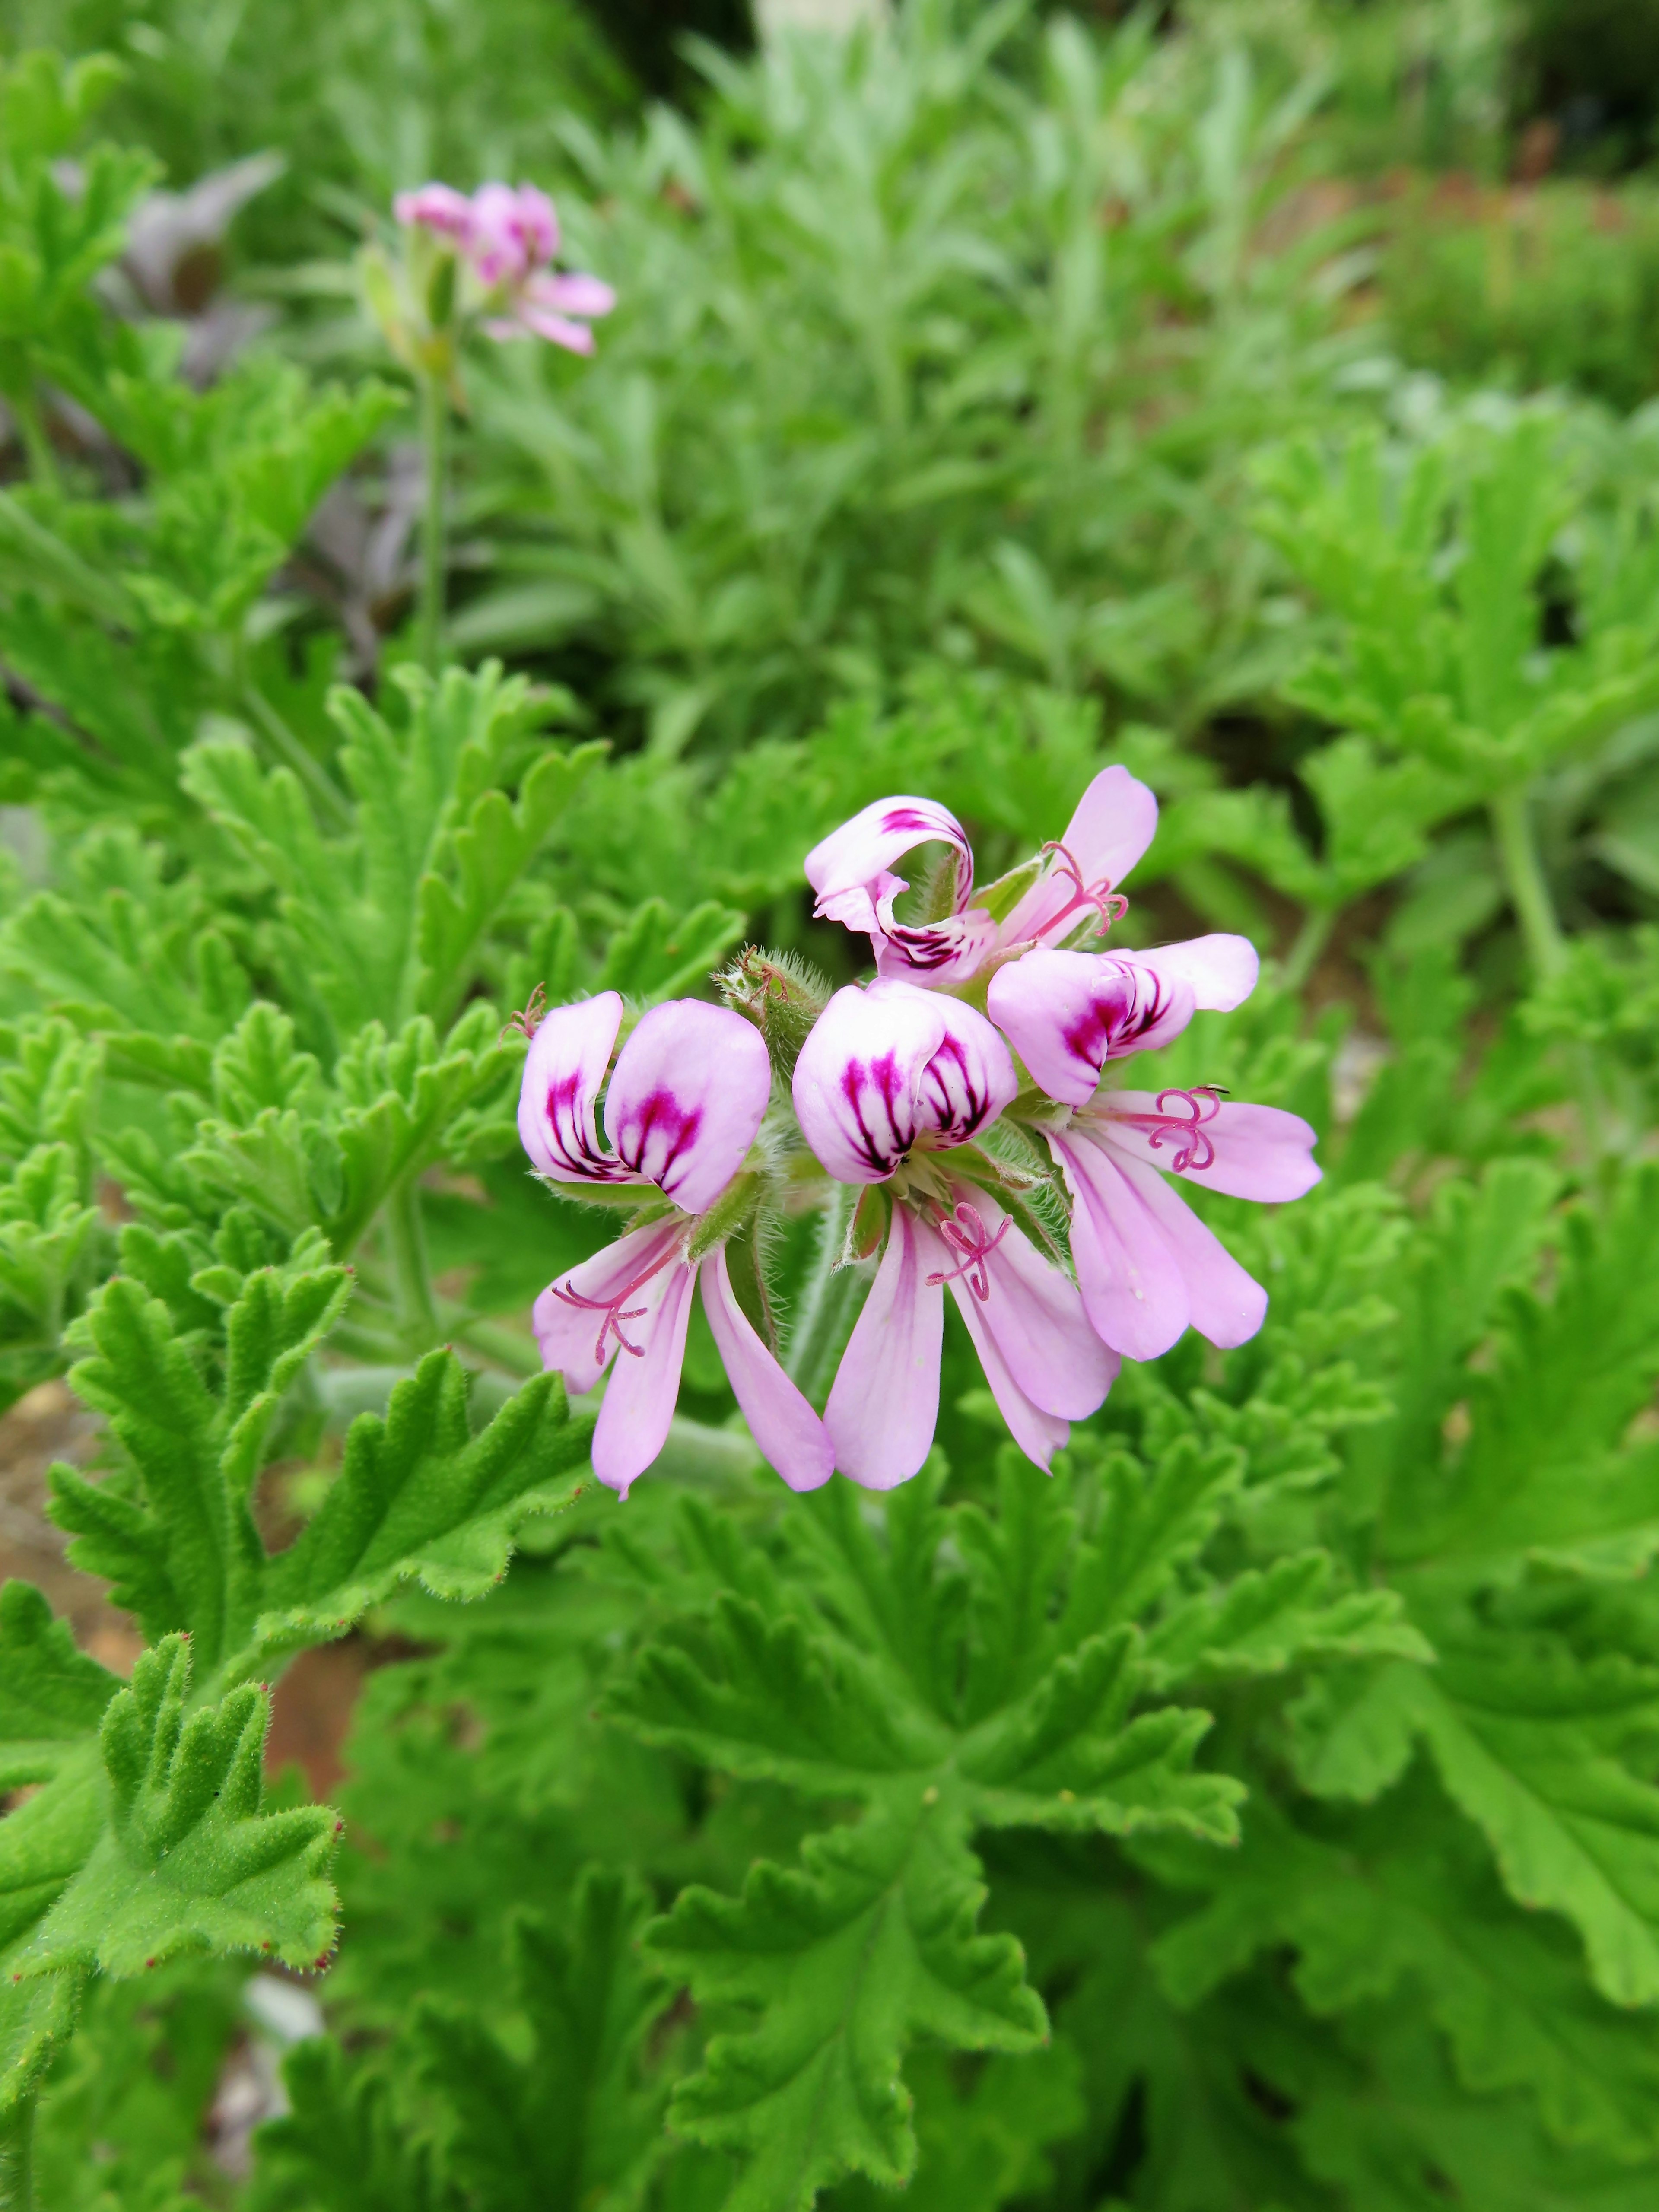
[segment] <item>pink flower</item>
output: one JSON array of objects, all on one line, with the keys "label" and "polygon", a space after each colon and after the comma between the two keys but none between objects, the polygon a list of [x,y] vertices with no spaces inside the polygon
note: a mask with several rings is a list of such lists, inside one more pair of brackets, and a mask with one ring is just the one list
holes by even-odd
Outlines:
[{"label": "pink flower", "polygon": [[472,210],[469,198],[447,184],[431,182],[416,190],[397,195],[392,204],[396,220],[405,227],[426,228],[438,235],[464,242],[470,230]]},{"label": "pink flower", "polygon": [[700,1286],[711,1331],[757,1447],[793,1489],[812,1489],[829,1479],[833,1463],[823,1425],[764,1343],[733,1295],[723,1243],[692,1258],[699,1221],[741,1170],[769,1103],[771,1067],[759,1033],[738,1014],[697,1001],[672,1001],[646,1014],[617,1055],[603,1108],[609,1150],[599,1143],[593,1114],[623,1017],[620,994],[611,991],[547,1014],[535,1030],[526,1059],[518,1112],[520,1137],[535,1169],[551,1181],[575,1184],[653,1186],[675,1209],[633,1230],[550,1286],[535,1303],[534,1324],[545,1366],[559,1370],[572,1393],[586,1393],[615,1364],[592,1439],[592,1462],[599,1480],[623,1493],[662,1451],[678,1394],[694,1280]]},{"label": "pink flower", "polygon": [[482,325],[489,336],[502,341],[535,336],[578,353],[590,354],[595,343],[589,322],[611,313],[615,305],[615,292],[598,278],[580,272],[557,273],[550,267],[559,250],[560,234],[555,204],[536,187],[491,182],[483,185],[470,198],[436,182],[397,197],[393,209],[398,222],[455,241],[492,309]]},{"label": "pink flower", "polygon": [[1108,1060],[1170,1042],[1201,1007],[1231,1012],[1255,987],[1257,958],[1245,939],[1215,935],[1150,952],[1105,956],[1037,950],[997,972],[988,988],[988,1009],[1044,1091],[1072,1109],[1059,1121],[1040,1125],[1073,1201],[1070,1240],[1085,1308],[1101,1339],[1121,1354],[1147,1360],[1170,1348],[1189,1323],[1218,1346],[1237,1346],[1255,1334],[1265,1317],[1267,1296],[1164,1179],[1196,1179],[1231,1195],[1270,1202],[1297,1199],[1321,1178],[1311,1152],[1316,1133],[1301,1117],[1271,1108],[1226,1102],[1212,1085],[1152,1093],[1096,1089]]},{"label": "pink flower", "polygon": [[838,1468],[866,1487],[889,1489],[915,1475],[927,1455],[937,1423],[945,1288],[948,1286],[968,1327],[998,1403],[1021,1449],[1043,1468],[1068,1434],[1068,1422],[1094,1411],[1104,1399],[1119,1364],[1090,1327],[1076,1288],[1017,1229],[994,1195],[941,1158],[981,1133],[1016,1096],[1018,1085],[1006,1047],[990,1024],[969,1006],[897,981],[883,980],[837,992],[802,1047],[793,1084],[795,1111],[809,1146],[830,1174],[844,1182],[892,1182],[891,1222],[884,1254],[829,1396],[824,1419]]},{"label": "pink flower", "polygon": [[[871,936],[879,975],[908,978],[931,987],[955,986],[1026,947],[1059,943],[1086,924],[1101,936],[1122,903],[1116,887],[1147,848],[1156,827],[1157,803],[1152,793],[1120,765],[1097,775],[1078,805],[1063,840],[1045,848],[1024,885],[1003,879],[1012,902],[998,920],[986,904],[975,905],[974,858],[964,830],[948,810],[931,800],[903,796],[875,802],[821,842],[805,858],[805,873],[817,896],[817,914]],[[902,924],[895,919],[895,899],[908,883],[892,871],[892,864],[929,841],[951,847],[949,911],[935,920]]]}]

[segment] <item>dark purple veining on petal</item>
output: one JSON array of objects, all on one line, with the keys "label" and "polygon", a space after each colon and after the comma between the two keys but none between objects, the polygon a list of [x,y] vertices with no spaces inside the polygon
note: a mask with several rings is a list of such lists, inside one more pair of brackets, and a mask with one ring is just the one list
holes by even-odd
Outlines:
[{"label": "dark purple veining on petal", "polygon": [[958,1037],[948,1036],[923,1073],[921,1091],[935,1132],[952,1144],[966,1141],[991,1115],[994,1106],[983,1069]]},{"label": "dark purple veining on petal", "polygon": [[924,838],[949,840],[949,833],[929,817],[913,809],[899,807],[889,810],[881,817],[879,827],[883,834],[913,832]]},{"label": "dark purple veining on petal", "polygon": [[671,1198],[680,1178],[674,1174],[676,1165],[695,1143],[703,1119],[702,1106],[684,1106],[671,1091],[661,1086],[647,1094],[631,1107],[616,1133],[619,1155],[635,1173],[659,1186]]},{"label": "dark purple veining on petal", "polygon": [[894,1170],[908,1150],[915,1134],[904,1079],[896,1054],[890,1051],[872,1060],[850,1058],[843,1064],[840,1088],[850,1115],[847,1133],[860,1158],[882,1176]]},{"label": "dark purple veining on petal", "polygon": [[1103,978],[1085,1015],[1061,1032],[1068,1052],[1097,1076],[1111,1054],[1123,1054],[1149,1033],[1169,1012],[1174,998],[1161,978],[1148,969],[1125,966]]},{"label": "dark purple veining on petal", "polygon": [[574,1070],[549,1084],[544,1101],[549,1152],[571,1176],[602,1183],[629,1180],[628,1164],[598,1146],[591,1132],[580,1071]]}]

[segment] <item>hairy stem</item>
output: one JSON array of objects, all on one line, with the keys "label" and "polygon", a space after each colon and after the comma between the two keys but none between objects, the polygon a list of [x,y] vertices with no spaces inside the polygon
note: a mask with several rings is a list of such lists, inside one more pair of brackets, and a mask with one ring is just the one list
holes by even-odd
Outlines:
[{"label": "hairy stem", "polygon": [[36,2212],[33,2179],[33,2137],[37,2098],[32,2094],[21,2100],[8,2121],[0,2124],[0,2212]]},{"label": "hairy stem", "polygon": [[392,1264],[398,1313],[408,1341],[422,1351],[441,1340],[441,1326],[428,1267],[418,1185],[411,1176],[397,1188],[385,1211],[388,1255]]},{"label": "hairy stem", "polygon": [[811,1402],[821,1410],[867,1289],[867,1275],[854,1267],[836,1268],[856,1193],[850,1186],[837,1185],[822,1215],[811,1267],[802,1291],[790,1332],[786,1370]]},{"label": "hairy stem", "polygon": [[1518,919],[1534,975],[1540,981],[1559,972],[1567,957],[1566,943],[1555,910],[1538,850],[1528,794],[1519,785],[1498,794],[1490,803],[1490,812],[1507,889]]},{"label": "hairy stem", "polygon": [[425,494],[419,611],[418,647],[422,665],[435,678],[442,666],[446,559],[445,542],[449,410],[447,393],[440,378],[428,374],[421,387],[421,430],[425,470]]}]

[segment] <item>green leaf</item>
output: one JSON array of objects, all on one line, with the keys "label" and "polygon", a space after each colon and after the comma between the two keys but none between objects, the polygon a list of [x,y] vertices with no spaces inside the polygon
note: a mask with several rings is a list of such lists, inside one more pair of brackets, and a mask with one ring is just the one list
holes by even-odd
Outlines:
[{"label": "green leaf", "polygon": [[1434,1650],[1407,1617],[1401,1595],[1394,1590],[1332,1591],[1334,1564],[1328,1553],[1316,1552],[1280,1559],[1266,1571],[1249,1571],[1231,1582],[1182,1601],[1159,1620],[1146,1642],[1149,1674],[1160,1688],[1233,1676],[1282,1673],[1304,1658],[1385,1656],[1432,1662]]},{"label": "green leaf", "polygon": [[235,1662],[242,1672],[264,1662],[264,1655],[340,1634],[371,1607],[410,1580],[444,1598],[476,1598],[502,1578],[518,1528],[532,1517],[562,1510],[580,1493],[575,1472],[586,1464],[592,1418],[571,1417],[557,1376],[536,1376],[516,1393],[476,1438],[467,1420],[468,1376],[452,1352],[434,1352],[392,1392],[386,1419],[365,1413],[351,1425],[341,1471],[316,1516],[292,1546],[271,1562],[254,1643]]},{"label": "green leaf", "polygon": [[915,1805],[909,1816],[873,1814],[859,1827],[808,1840],[799,1874],[763,1864],[752,1870],[738,1900],[690,1888],[652,1932],[652,1948],[706,2002],[755,2008],[763,2017],[752,2032],[713,2038],[702,2071],[678,2087],[670,2112],[671,2126],[703,2145],[750,2154],[727,2212],[805,2212],[823,2184],[855,2170],[893,2187],[910,2179],[917,2156],[900,2060],[913,2037],[928,2035],[957,2048],[1016,2051],[1036,2047],[1047,2028],[1041,1999],[1024,1984],[1020,1949],[1012,1938],[973,1933],[982,1896],[955,1819]]},{"label": "green leaf", "polygon": [[[707,2147],[750,2155],[733,2205],[804,2207],[822,2185],[851,2172],[896,2186],[915,2170],[915,2148],[901,2067],[914,2037],[975,2050],[1029,2050],[1045,2033],[1045,2015],[1010,1941],[975,1932],[982,1887],[970,1839],[976,1827],[1124,1835],[1169,1828],[1218,1843],[1235,1834],[1236,1784],[1191,1769],[1208,1717],[1178,1708],[1131,1713],[1148,1680],[1132,1624],[1090,1632],[1105,1607],[1062,1602],[1068,1514],[1061,1484],[1039,1486],[1004,1460],[1005,1510],[995,1523],[973,1507],[941,1510],[921,1477],[887,1504],[885,1541],[866,1522],[850,1486],[833,1485],[785,1524],[794,1561],[787,1580],[750,1550],[738,1556],[715,1516],[689,1503],[679,1512],[679,1546],[690,1588],[709,1577],[708,1610],[674,1623],[608,1693],[607,1709],[641,1736],[731,1774],[784,1782],[810,1798],[858,1801],[862,1819],[807,1842],[799,1872],[759,1864],[735,1900],[690,1889],[649,1937],[702,2002],[738,2003],[761,2014],[751,2032],[714,2039],[703,2071],[676,2091],[671,2124]],[[1183,1468],[1159,1517],[1166,1558],[1191,1540],[1194,1499],[1221,1479],[1212,1467],[1206,1486]],[[1073,1570],[1073,1587],[1102,1596],[1114,1586],[1091,1547]],[[1136,1572],[1153,1579],[1160,1540],[1148,1534]]]},{"label": "green leaf", "polygon": [[543,1918],[521,1917],[512,1932],[514,1977],[519,2006],[528,2016],[532,2040],[526,2057],[510,2054],[483,2020],[453,2005],[428,2002],[417,2016],[416,2030],[432,2096],[450,2115],[443,2142],[445,2166],[474,2201],[486,2202],[498,2212],[538,2212],[547,2205],[581,2205],[586,2212],[618,2212],[639,2204],[666,2147],[661,2135],[662,2090],[641,2084],[641,2045],[667,1994],[661,1976],[638,1954],[637,1938],[652,1906],[648,1893],[623,1875],[591,1866],[578,1881],[566,1932]]},{"label": "green leaf", "polygon": [[76,1648],[68,1623],[54,1619],[46,1598],[30,1584],[10,1579],[0,1589],[0,1789],[50,1779],[70,1753],[94,1731],[110,1699],[121,1686],[119,1680]]},{"label": "green leaf", "polygon": [[1425,1784],[1399,1795],[1333,1843],[1299,1833],[1267,1808],[1247,1822],[1243,1850],[1224,1861],[1189,1856],[1182,1874],[1214,1890],[1209,1903],[1162,1936],[1153,1948],[1161,1978],[1176,2002],[1189,2008],[1263,1948],[1292,1945],[1297,1990],[1320,2016],[1373,2004],[1405,1984],[1425,1994],[1467,2088],[1480,2095],[1520,2088],[1533,2095],[1549,2134],[1566,2147],[1597,2146],[1628,2160],[1651,2157],[1659,2147],[1659,2062],[1644,2021],[1621,2012],[1586,1988],[1571,1936],[1547,1918],[1522,1914],[1504,1898],[1471,1838],[1445,1828],[1443,1801]]},{"label": "green leaf", "polygon": [[457,2212],[458,2197],[440,2180],[432,2147],[412,2134],[394,2106],[386,2080],[367,2071],[350,2076],[340,2046],[319,2039],[298,2044],[286,2059],[283,2075],[293,2108],[283,2118],[263,2124],[254,2138],[258,2167],[251,2194],[252,2212],[289,2212],[300,2204],[323,2212]]},{"label": "green leaf", "polygon": [[342,1310],[350,1285],[345,1270],[317,1263],[318,1248],[302,1241],[286,1269],[260,1269],[246,1278],[225,1316],[226,1367],[221,1395],[210,1388],[168,1306],[131,1279],[117,1277],[95,1298],[84,1324],[94,1353],[72,1370],[70,1382],[84,1401],[103,1413],[142,1483],[142,1501],[107,1480],[95,1483],[67,1467],[54,1469],[53,1517],[79,1537],[73,1553],[78,1565],[112,1578],[118,1601],[137,1613],[152,1636],[188,1627],[198,1666],[210,1674],[248,1632],[258,1602],[264,1561],[248,1500],[280,1396]]},{"label": "green leaf", "polygon": [[131,1686],[111,1700],[99,1735],[105,1782],[91,1797],[99,1827],[89,1853],[26,1936],[6,1954],[9,1973],[27,1978],[81,1967],[129,1977],[176,1954],[244,1951],[272,1955],[295,1969],[323,1964],[334,1944],[335,1895],[325,1877],[337,1824],[328,1808],[310,1807],[262,1816],[262,1760],[270,1710],[267,1692],[246,1685],[185,1717],[191,1670],[188,1638],[174,1635],[141,1656]]},{"label": "green leaf", "polygon": [[618,990],[625,997],[650,1005],[706,982],[744,933],[745,916],[715,902],[706,902],[677,921],[665,901],[654,897],[641,905],[610,940],[594,988]]},{"label": "green leaf", "polygon": [[22,2102],[36,2094],[45,2075],[71,2040],[78,2018],[84,1977],[67,1971],[48,1978],[0,1986],[0,2125],[11,2119]]}]

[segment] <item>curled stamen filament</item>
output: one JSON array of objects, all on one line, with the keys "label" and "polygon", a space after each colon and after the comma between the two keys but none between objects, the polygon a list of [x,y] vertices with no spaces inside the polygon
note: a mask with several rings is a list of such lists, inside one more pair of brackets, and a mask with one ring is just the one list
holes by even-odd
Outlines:
[{"label": "curled stamen filament", "polygon": [[[1222,1097],[1221,1086],[1204,1085],[1188,1090],[1170,1090],[1158,1093],[1153,1115],[1131,1114],[1121,1118],[1148,1132],[1149,1149],[1160,1150],[1166,1138],[1176,1138],[1182,1146],[1170,1164],[1170,1172],[1201,1171],[1213,1164],[1216,1156],[1213,1143],[1202,1127],[1218,1113]],[[1166,1100],[1181,1100],[1187,1110],[1170,1112],[1166,1108]]]},{"label": "curled stamen filament", "polygon": [[1093,907],[1097,915],[1094,935],[1106,935],[1113,921],[1127,912],[1128,902],[1124,895],[1113,890],[1109,879],[1103,878],[1097,885],[1088,885],[1069,849],[1060,841],[1048,841],[1041,848],[1044,853],[1057,855],[1054,872],[1073,883],[1074,896],[1066,907],[1045,926],[1048,933],[1082,907]]},{"label": "curled stamen filament", "polygon": [[627,1339],[621,1324],[644,1316],[648,1306],[628,1309],[624,1304],[678,1255],[672,1247],[609,1300],[591,1298],[564,1284],[550,1285],[551,1295],[574,1308],[602,1315],[595,1347],[595,1365],[603,1366],[605,1358],[606,1336],[614,1334],[618,1348],[638,1358],[644,1356],[645,1347]]},{"label": "curled stamen filament", "polygon": [[1011,1218],[1006,1218],[993,1236],[981,1214],[971,1203],[963,1200],[955,1207],[955,1218],[940,1218],[938,1225],[941,1235],[960,1260],[953,1269],[930,1273],[926,1279],[930,1286],[945,1284],[966,1276],[973,1295],[982,1303],[988,1299],[990,1287],[985,1262],[1012,1226]]},{"label": "curled stamen filament", "polygon": [[503,1041],[510,1030],[520,1034],[527,1042],[532,1038],[546,1010],[546,992],[544,983],[538,983],[523,1009],[510,1015],[498,1034],[498,1042]]}]

